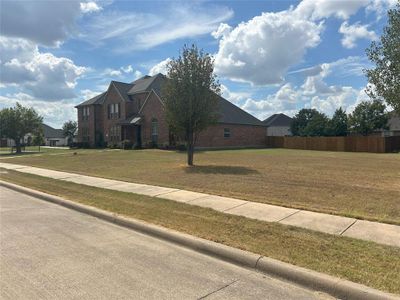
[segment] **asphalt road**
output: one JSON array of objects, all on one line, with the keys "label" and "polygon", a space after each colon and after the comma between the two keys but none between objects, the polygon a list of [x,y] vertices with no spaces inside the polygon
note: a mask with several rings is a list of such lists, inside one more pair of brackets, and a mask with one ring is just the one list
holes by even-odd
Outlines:
[{"label": "asphalt road", "polygon": [[326,296],[207,256],[100,220],[5,188],[0,187],[0,236],[1,240],[0,265],[0,299],[204,299],[327,299]]}]

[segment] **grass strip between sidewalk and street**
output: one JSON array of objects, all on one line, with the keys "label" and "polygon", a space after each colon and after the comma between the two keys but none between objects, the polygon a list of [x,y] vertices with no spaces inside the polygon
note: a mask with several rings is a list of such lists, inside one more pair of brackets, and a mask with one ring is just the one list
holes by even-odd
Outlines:
[{"label": "grass strip between sidewalk and street", "polygon": [[280,260],[289,263],[342,278],[388,292],[400,294],[400,248],[392,247],[355,239],[327,234],[275,223],[264,222],[243,217],[226,214],[209,209],[163,199],[87,186],[9,170],[2,170],[1,179],[10,182],[112,212],[134,218],[237,248]]}]

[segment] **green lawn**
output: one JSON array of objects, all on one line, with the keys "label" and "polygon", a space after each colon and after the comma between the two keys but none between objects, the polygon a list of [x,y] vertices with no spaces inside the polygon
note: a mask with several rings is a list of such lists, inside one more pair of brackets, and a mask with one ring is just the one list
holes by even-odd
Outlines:
[{"label": "green lawn", "polygon": [[157,150],[124,151],[114,150],[105,151],[95,150],[79,150],[75,156],[71,151],[61,155],[47,155],[13,158],[11,162],[127,181],[174,187],[266,203],[385,222],[400,224],[400,154],[390,154],[356,153],[313,151],[281,149],[254,149],[246,150],[210,151],[195,153],[195,167],[185,167],[185,153]]},{"label": "green lawn", "polygon": [[276,223],[269,223],[223,213],[208,209],[167,200],[128,193],[119,192],[76,184],[13,171],[9,171],[1,174],[1,179],[62,197],[113,212],[139,219],[210,240],[297,265],[344,278],[349,280],[394,293],[400,293],[400,248],[392,247],[355,239],[326,234]]}]

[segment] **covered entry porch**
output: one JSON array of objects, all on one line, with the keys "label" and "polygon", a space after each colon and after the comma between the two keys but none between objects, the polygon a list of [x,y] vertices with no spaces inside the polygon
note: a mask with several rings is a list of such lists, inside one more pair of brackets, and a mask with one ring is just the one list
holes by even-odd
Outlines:
[{"label": "covered entry porch", "polygon": [[141,133],[142,128],[141,121],[142,121],[141,117],[137,116],[135,116],[122,121],[117,124],[120,126],[121,130],[121,142],[123,141],[127,142],[128,141],[132,143],[135,147],[142,147],[142,131]]}]

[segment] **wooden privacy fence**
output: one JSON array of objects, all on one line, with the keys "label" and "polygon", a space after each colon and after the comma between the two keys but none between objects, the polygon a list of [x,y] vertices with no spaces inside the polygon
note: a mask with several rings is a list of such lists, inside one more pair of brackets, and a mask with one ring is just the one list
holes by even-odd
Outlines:
[{"label": "wooden privacy fence", "polygon": [[266,147],[279,148],[300,149],[309,150],[332,151],[361,152],[387,153],[400,151],[400,136],[383,137],[377,136],[357,136],[335,137],[289,137],[267,136],[266,139]]}]

